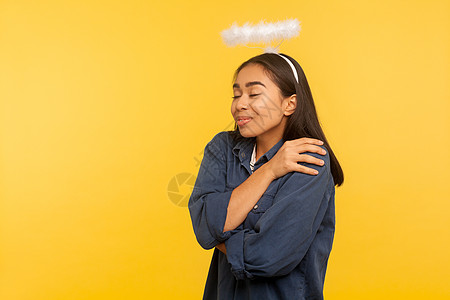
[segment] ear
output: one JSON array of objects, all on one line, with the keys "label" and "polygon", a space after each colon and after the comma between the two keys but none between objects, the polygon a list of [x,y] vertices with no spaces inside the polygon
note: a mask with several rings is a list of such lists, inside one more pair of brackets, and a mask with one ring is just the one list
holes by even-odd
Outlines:
[{"label": "ear", "polygon": [[296,108],[297,104],[296,94],[294,94],[284,100],[284,106],[285,104],[284,113],[285,116],[289,116],[294,113]]}]

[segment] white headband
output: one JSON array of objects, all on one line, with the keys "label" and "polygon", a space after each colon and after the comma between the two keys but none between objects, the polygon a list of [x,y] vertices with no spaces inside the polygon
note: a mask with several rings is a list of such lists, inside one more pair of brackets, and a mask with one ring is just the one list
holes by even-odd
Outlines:
[{"label": "white headband", "polygon": [[293,72],[295,78],[297,82],[298,83],[299,83],[298,76],[297,72],[293,64],[289,59],[284,56],[277,53],[275,54],[277,54],[281,57],[287,61],[290,66]]}]

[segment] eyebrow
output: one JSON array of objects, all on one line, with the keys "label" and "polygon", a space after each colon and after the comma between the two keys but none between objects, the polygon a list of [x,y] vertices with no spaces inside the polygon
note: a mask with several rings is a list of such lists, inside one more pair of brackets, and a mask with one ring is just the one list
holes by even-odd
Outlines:
[{"label": "eyebrow", "polygon": [[[247,82],[245,85],[245,87],[248,87],[256,85],[261,85],[265,87],[266,87],[262,82],[258,81],[253,81],[251,82]],[[234,83],[233,86],[233,88],[240,88],[240,85],[236,83]]]}]

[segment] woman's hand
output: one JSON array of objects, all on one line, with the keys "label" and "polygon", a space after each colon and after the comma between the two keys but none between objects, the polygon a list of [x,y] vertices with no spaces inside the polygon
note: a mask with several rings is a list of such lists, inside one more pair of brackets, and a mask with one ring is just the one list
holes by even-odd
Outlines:
[{"label": "woman's hand", "polygon": [[324,162],[321,160],[313,156],[305,154],[299,154],[305,152],[314,152],[320,154],[325,155],[327,151],[316,145],[323,145],[323,142],[317,139],[309,138],[300,138],[294,140],[286,141],[274,156],[266,164],[272,175],[276,179],[290,172],[295,171],[313,175],[317,175],[317,171],[299,164],[297,162],[305,162],[322,166]]},{"label": "woman's hand", "polygon": [[225,254],[226,254],[226,250],[225,243],[223,242],[221,243],[217,245],[216,244],[216,248]]}]

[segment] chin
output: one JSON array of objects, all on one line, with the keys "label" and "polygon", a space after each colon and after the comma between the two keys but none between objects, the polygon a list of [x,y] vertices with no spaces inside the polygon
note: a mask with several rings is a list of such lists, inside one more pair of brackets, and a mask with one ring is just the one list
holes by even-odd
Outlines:
[{"label": "chin", "polygon": [[241,135],[242,136],[247,138],[251,137],[255,137],[259,134],[257,134],[252,131],[247,129],[239,128],[239,132]]}]

